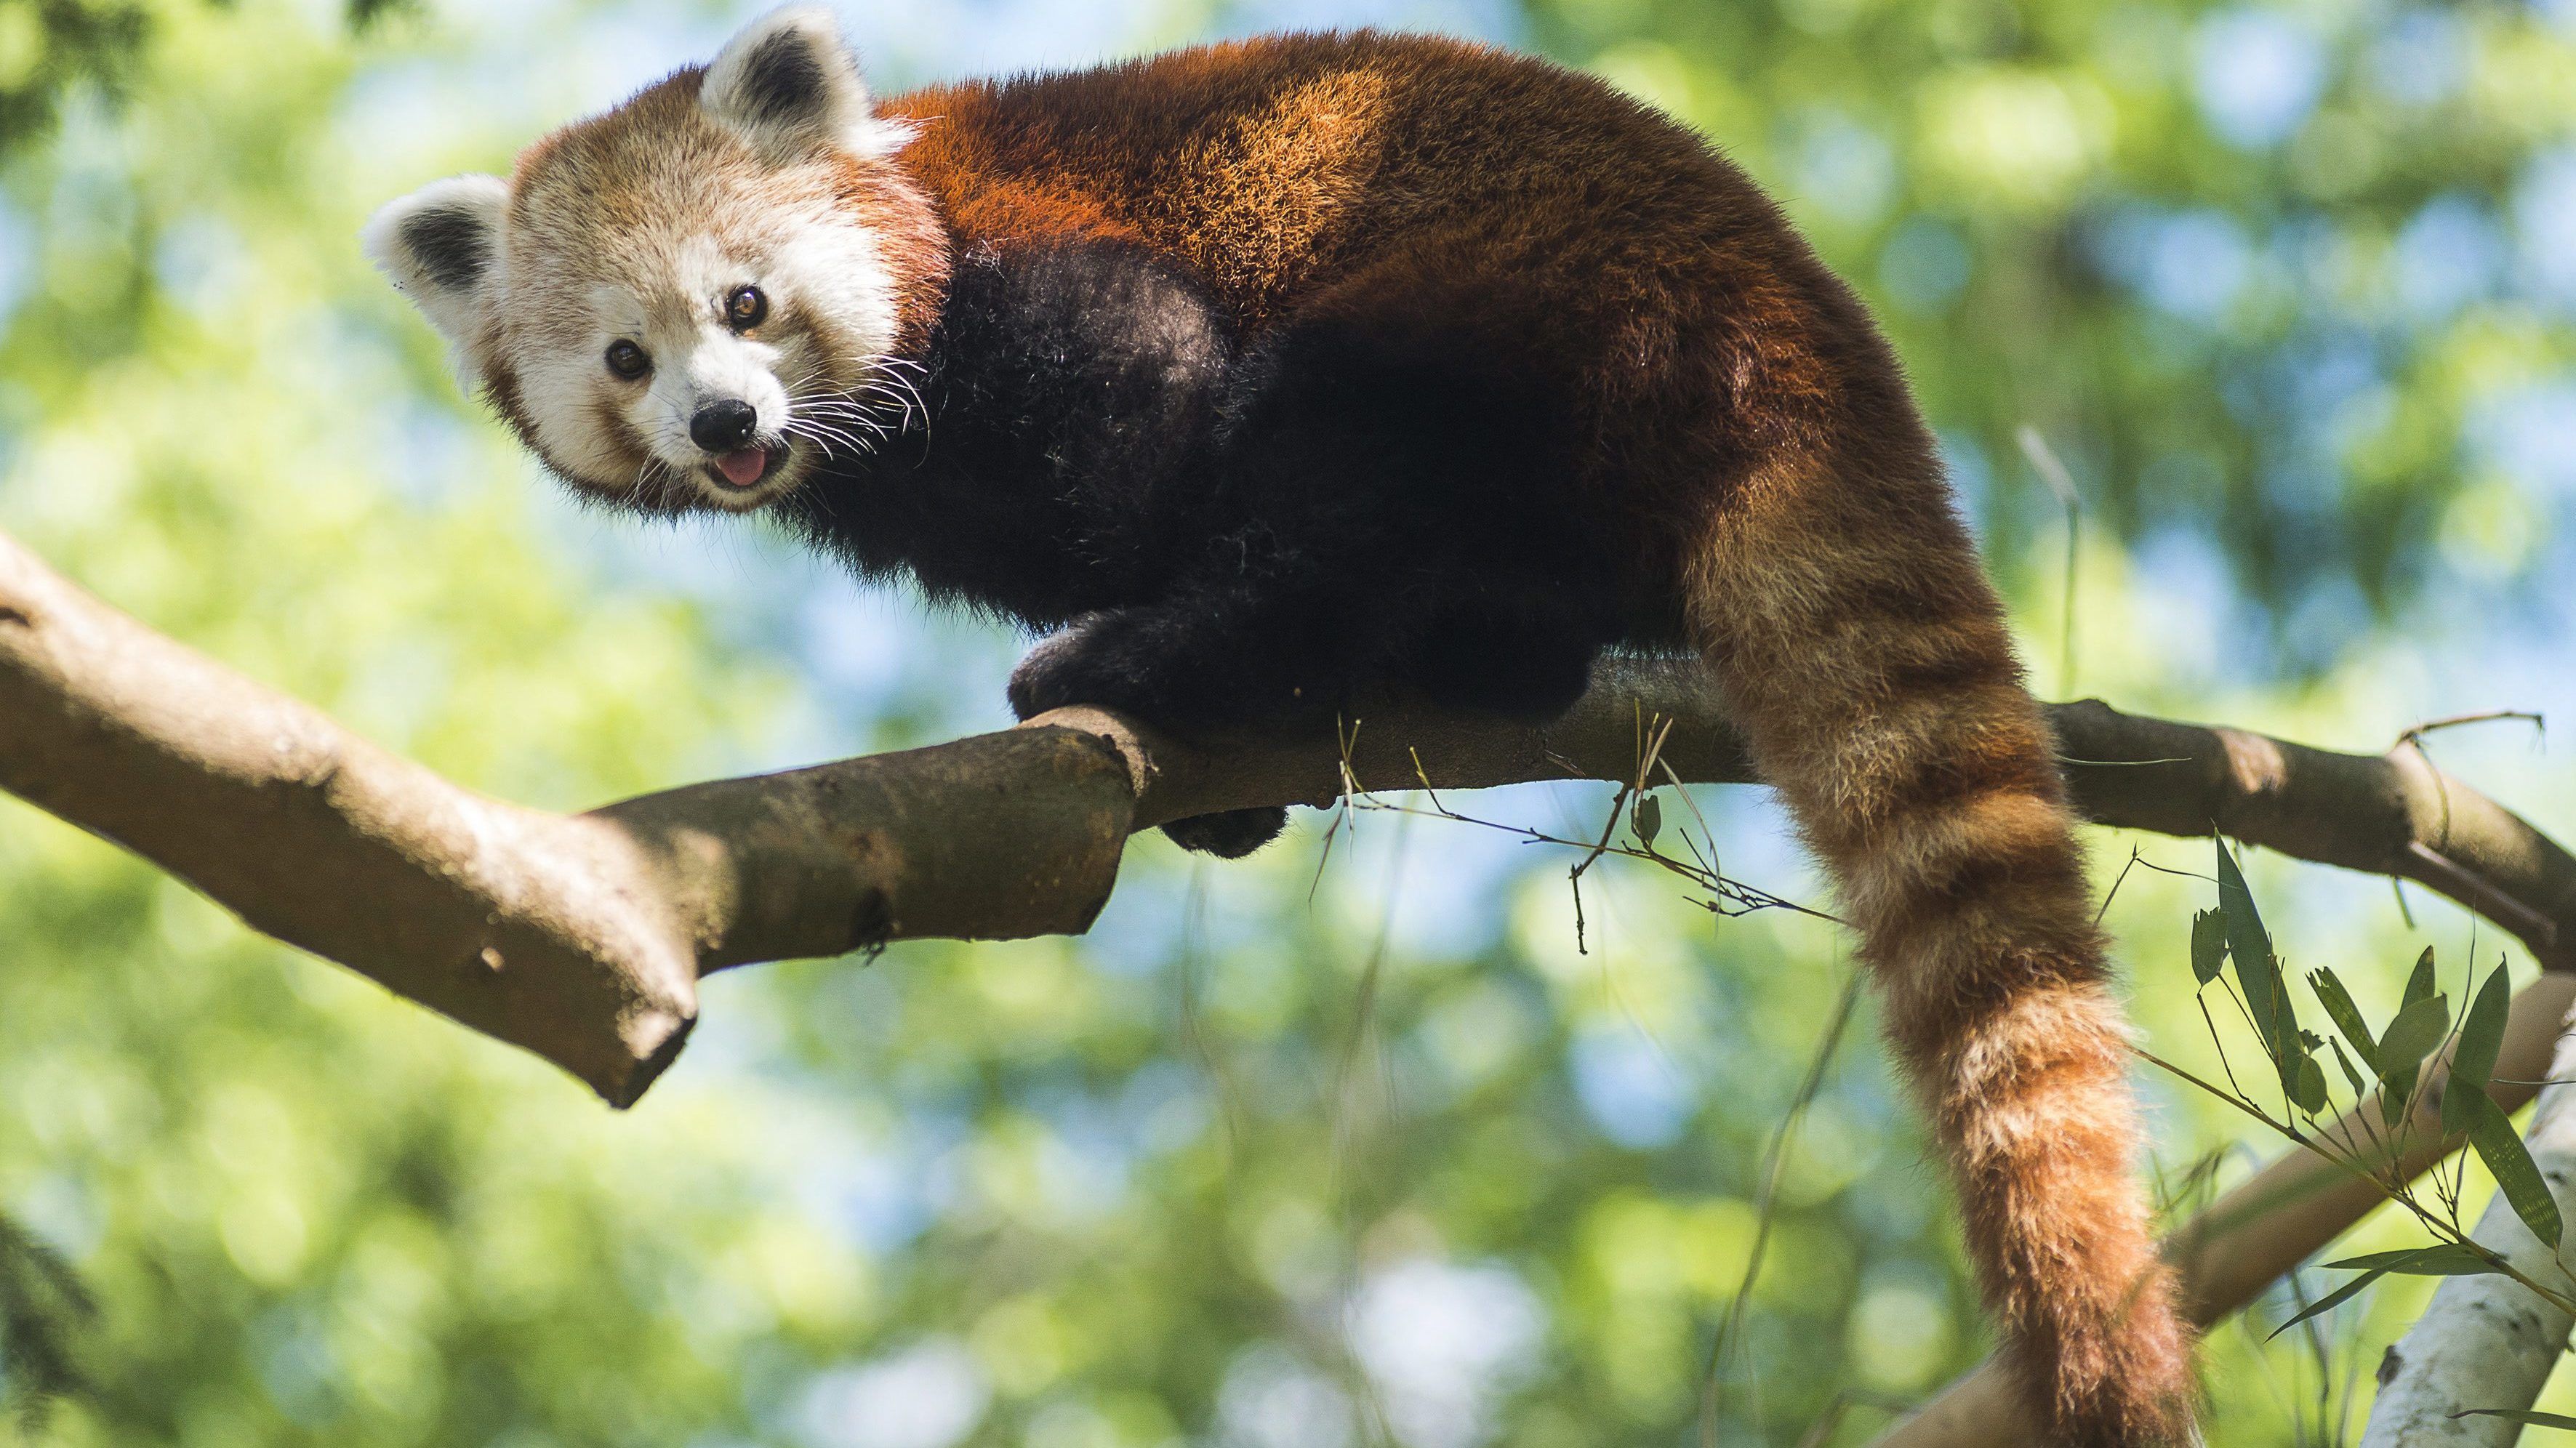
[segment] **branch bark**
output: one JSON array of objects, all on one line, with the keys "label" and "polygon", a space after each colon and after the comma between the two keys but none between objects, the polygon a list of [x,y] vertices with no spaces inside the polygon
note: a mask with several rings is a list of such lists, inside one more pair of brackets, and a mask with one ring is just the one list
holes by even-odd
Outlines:
[{"label": "branch bark", "polygon": [[[1015,730],[766,776],[701,783],[566,817],[487,799],[359,739],[324,716],[167,639],[78,589],[0,534],[0,787],[155,861],[265,933],[364,973],[392,990],[557,1063],[615,1104],[632,1103],[677,1054],[696,1015],[696,980],[723,967],[931,936],[1001,938],[1082,931],[1106,901],[1128,833],[1190,814],[1262,804],[1331,802],[1349,774],[1365,787],[1461,789],[1540,779],[1628,779],[1649,719],[1676,720],[1661,757],[1688,783],[1754,783],[1748,755],[1703,673],[1683,663],[1614,660],[1568,716],[1542,729],[1444,713],[1397,700],[1371,712],[1353,739],[1253,737],[1184,743],[1098,710],[1063,710]],[[2241,731],[2138,718],[2092,700],[2051,708],[2078,807],[2099,822],[2194,836],[2217,830],[2306,859],[2410,878],[2486,913],[2560,969],[2576,932],[2576,860],[2504,808],[2441,774],[2411,746],[2380,756],[2337,755]]]},{"label": "branch bark", "polygon": [[[2520,1424],[2493,1416],[2456,1416],[2470,1408],[2529,1409],[2567,1348],[2573,1319],[2559,1307],[2508,1278],[2498,1275],[2444,1279],[2426,1312],[2385,1355],[2361,1448],[2507,1448],[2521,1436]],[[2544,1087],[2524,1141],[2563,1214],[2576,1214],[2576,1086]],[[2500,1192],[2489,1204],[2472,1235],[2535,1281],[2561,1292],[2576,1292],[2576,1283],[2554,1243],[2544,1244],[2527,1229]],[[2576,1035],[2561,1035],[2546,1076],[2553,1081],[2576,1079]]]}]

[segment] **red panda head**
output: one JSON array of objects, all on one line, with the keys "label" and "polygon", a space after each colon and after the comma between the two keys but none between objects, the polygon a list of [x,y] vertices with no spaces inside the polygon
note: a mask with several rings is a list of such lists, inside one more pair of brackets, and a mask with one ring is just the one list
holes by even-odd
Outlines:
[{"label": "red panda head", "polygon": [[876,115],[837,25],[821,10],[787,9],[750,23],[705,69],[685,69],[610,111],[557,131],[523,153],[510,179],[471,175],[439,181],[380,209],[364,233],[369,254],[452,345],[460,366],[553,470],[585,494],[649,511],[756,508],[790,491],[825,454],[859,453],[901,421],[912,398],[902,351],[927,324],[925,296],[946,270],[931,208],[892,161],[910,132]]}]

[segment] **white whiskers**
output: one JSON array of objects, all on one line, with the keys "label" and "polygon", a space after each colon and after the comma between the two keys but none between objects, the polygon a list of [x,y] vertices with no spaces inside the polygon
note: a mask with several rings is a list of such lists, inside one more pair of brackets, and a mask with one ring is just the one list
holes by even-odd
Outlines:
[{"label": "white whiskers", "polygon": [[803,392],[819,378],[819,369],[812,369],[785,386],[789,396],[789,416],[781,428],[787,435],[804,439],[829,455],[865,455],[874,453],[881,442],[914,425],[916,412],[926,440],[930,413],[917,387],[890,369],[920,370],[918,364],[903,359],[879,358],[875,365],[888,371],[884,378],[872,377],[852,389],[826,388]]}]

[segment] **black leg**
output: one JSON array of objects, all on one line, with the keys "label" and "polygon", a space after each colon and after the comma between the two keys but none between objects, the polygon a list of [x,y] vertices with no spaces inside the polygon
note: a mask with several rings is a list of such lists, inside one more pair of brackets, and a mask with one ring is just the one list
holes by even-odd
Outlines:
[{"label": "black leg", "polygon": [[1008,693],[1019,718],[1078,703],[1118,710],[1185,734],[1304,727],[1328,722],[1356,684],[1387,675],[1388,643],[1417,631],[1388,615],[1360,627],[1340,601],[1315,594],[1271,595],[1241,588],[1184,591],[1156,604],[1089,615],[1041,643],[1017,666]]},{"label": "black leg", "polygon": [[1430,626],[1414,652],[1399,665],[1400,676],[1441,706],[1541,723],[1561,716],[1588,688],[1593,664],[1609,628],[1584,628],[1586,608],[1570,601],[1550,614],[1474,610],[1444,615]]},{"label": "black leg", "polygon": [[[1011,705],[1021,718],[1077,703],[1112,708],[1185,733],[1306,726],[1324,723],[1352,684],[1373,673],[1380,636],[1327,625],[1321,600],[1266,599],[1239,590],[1185,593],[1157,606],[1091,615],[1038,645],[1013,673],[1009,689]],[[1287,821],[1284,807],[1259,807],[1181,819],[1162,826],[1166,835],[1186,848],[1230,859],[1245,855],[1280,835]]]},{"label": "black leg", "polygon": [[[1283,695],[1294,701],[1301,685],[1264,678],[1255,643],[1226,636],[1224,612],[1202,603],[1152,610],[1130,610],[1091,616],[1042,642],[1015,670],[1008,685],[1011,705],[1020,719],[1077,703],[1134,713],[1148,722],[1185,729],[1258,722],[1273,712],[1262,707]],[[1185,848],[1227,859],[1243,857],[1278,836],[1286,826],[1286,808],[1269,806],[1190,817],[1164,824],[1163,833]]]}]

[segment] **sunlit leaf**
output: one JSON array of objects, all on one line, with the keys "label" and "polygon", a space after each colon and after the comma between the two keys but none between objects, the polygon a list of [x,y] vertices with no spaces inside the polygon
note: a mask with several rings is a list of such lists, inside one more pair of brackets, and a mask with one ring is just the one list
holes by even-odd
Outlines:
[{"label": "sunlit leaf", "polygon": [[2365,1254],[2322,1264],[2330,1268],[2353,1270],[2365,1269],[2409,1275],[2457,1276],[2490,1274],[2499,1271],[2488,1258],[2473,1248],[2459,1243],[2438,1243],[2422,1247]]},{"label": "sunlit leaf", "polygon": [[2423,1247],[2367,1254],[2324,1264],[2330,1268],[2360,1270],[2361,1274],[2298,1312],[2275,1329],[2271,1336],[2341,1304],[2386,1274],[2449,1276],[2493,1274],[2497,1269],[2471,1249],[2450,1242]]},{"label": "sunlit leaf", "polygon": [[2375,1034],[2368,1029],[2366,1020],[2332,969],[2322,967],[2308,975],[2309,982],[2337,1031],[2375,1078],[2378,1072]]},{"label": "sunlit leaf", "polygon": [[2390,1271],[2382,1267],[2368,1270],[2343,1285],[2311,1303],[2276,1327],[2267,1337],[2274,1337],[2303,1321],[2328,1311],[2353,1297]]},{"label": "sunlit leaf", "polygon": [[2443,1100],[2443,1124],[2447,1133],[2470,1129],[2476,1111],[2466,1086],[2481,1094],[2491,1078],[2509,1011],[2510,986],[2505,968],[2500,964],[2489,976],[2465,1012]]},{"label": "sunlit leaf", "polygon": [[2289,1097],[2304,1106],[2303,1066],[2308,1059],[2280,963],[2231,852],[2222,838],[2216,842],[2220,905],[2228,946],[2248,1013]]},{"label": "sunlit leaf", "polygon": [[2355,1068],[2340,1039],[2331,1039],[2332,1052],[2354,1098],[2358,1102],[2367,1095],[2368,1087],[2361,1075]]},{"label": "sunlit leaf", "polygon": [[2498,1188],[2523,1223],[2543,1245],[2555,1248],[2563,1236],[2562,1216],[2548,1185],[2514,1129],[2509,1116],[2482,1089],[2455,1082],[2446,1089],[2445,1112],[2447,1120],[2452,1099],[2464,1098],[2471,1104],[2466,1107],[2468,1140],[2497,1182]]},{"label": "sunlit leaf", "polygon": [[2437,982],[2434,947],[2427,946],[2420,954],[2401,997],[2401,1006],[2410,1005],[2420,1000],[2429,999],[2435,994]]},{"label": "sunlit leaf", "polygon": [[2412,1000],[2399,1011],[2381,1037],[2377,1050],[2382,1088],[2383,1117],[2392,1128],[2401,1121],[2415,1089],[2422,1061],[2448,1033],[2449,1021],[2446,995],[2434,995]]}]

